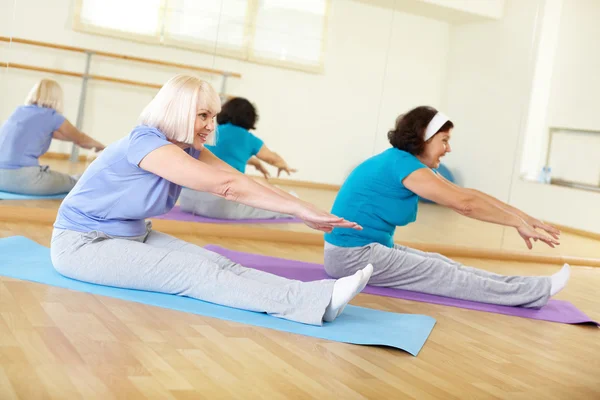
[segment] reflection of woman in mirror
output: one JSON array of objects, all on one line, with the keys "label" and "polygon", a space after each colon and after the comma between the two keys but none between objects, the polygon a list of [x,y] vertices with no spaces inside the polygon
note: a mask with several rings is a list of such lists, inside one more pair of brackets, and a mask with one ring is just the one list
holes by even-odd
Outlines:
[{"label": "reflection of woman in mirror", "polygon": [[208,250],[153,230],[146,218],[163,214],[173,208],[183,186],[207,192],[252,206],[295,215],[312,228],[327,232],[334,227],[361,228],[355,224],[334,216],[264,183],[258,183],[223,162],[203,147],[215,129],[214,117],[220,108],[219,96],[209,84],[193,76],[179,75],[167,82],[142,112],[139,124],[127,136],[107,147],[87,169],[59,208],[51,243],[52,262],[57,271],[70,278],[97,284],[180,295],[227,306],[271,314],[278,317],[315,325],[335,319],[351,299],[363,289],[372,271],[369,265],[349,277],[336,280],[323,280],[305,283],[246,268]]},{"label": "reflection of woman in mirror", "polygon": [[40,166],[38,158],[47,152],[52,139],[69,141],[87,149],[95,148],[98,152],[104,148],[102,144],[81,132],[62,116],[63,93],[61,87],[55,80],[43,79],[32,88],[26,99],[25,105],[19,106],[2,126],[0,130],[0,190],[10,192],[31,195],[47,195],[65,193],[71,190],[77,180],[69,175],[50,170],[48,166]]},{"label": "reflection of woman in mirror", "polygon": [[[217,117],[218,126],[216,144],[206,146],[214,155],[240,172],[245,173],[246,165],[252,165],[268,179],[270,174],[261,161],[263,161],[278,168],[278,176],[283,172],[289,174],[297,171],[288,165],[282,157],[268,148],[261,139],[252,134],[250,130],[254,129],[258,118],[257,110],[247,99],[237,97],[226,102]],[[180,206],[183,211],[207,217],[226,219],[257,219],[290,218],[289,215],[278,213],[247,206],[205,193],[197,192],[184,188],[181,195]]]},{"label": "reflection of woman in mirror", "polygon": [[[448,118],[431,107],[418,107],[397,118],[395,128],[388,133],[391,148],[362,162],[349,176],[339,191],[332,210],[335,214],[358,223],[365,229],[358,231],[338,229],[325,235],[325,269],[330,276],[337,277],[350,275],[361,266],[371,262],[374,268],[370,284],[487,303],[538,308],[546,304],[548,300],[565,286],[571,272],[567,264],[557,273],[548,277],[503,276],[464,266],[439,254],[427,253],[394,244],[393,240],[396,226],[403,226],[415,221],[419,196],[452,209],[465,216],[487,222],[514,227],[531,250],[531,240],[543,242],[552,247],[558,244],[558,230],[492,197],[478,191],[457,186],[433,171],[440,163],[441,158],[451,151],[450,140],[454,125]],[[539,227],[544,233],[535,230]]]}]

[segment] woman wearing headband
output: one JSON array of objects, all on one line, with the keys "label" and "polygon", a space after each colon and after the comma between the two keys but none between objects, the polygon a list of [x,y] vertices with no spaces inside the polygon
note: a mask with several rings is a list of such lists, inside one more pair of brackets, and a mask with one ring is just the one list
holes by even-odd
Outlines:
[{"label": "woman wearing headband", "polygon": [[[388,133],[391,148],[365,161],[353,170],[341,188],[333,206],[332,213],[348,220],[355,221],[363,227],[362,231],[337,228],[325,235],[325,269],[331,277],[340,277],[350,275],[369,262],[375,268],[368,284],[493,304],[539,308],[546,304],[549,298],[565,287],[571,271],[566,263],[559,272],[547,277],[502,276],[462,265],[439,254],[427,253],[394,244],[393,239],[396,226],[404,226],[416,220],[418,196],[428,199],[468,217],[492,223],[514,227],[531,250],[531,240],[544,242],[551,247],[558,245],[558,230],[486,194],[454,185],[435,172],[443,156],[451,151],[450,140],[454,125],[446,116],[431,107],[421,106],[397,118],[395,128]],[[537,232],[536,227],[546,232]]]}]

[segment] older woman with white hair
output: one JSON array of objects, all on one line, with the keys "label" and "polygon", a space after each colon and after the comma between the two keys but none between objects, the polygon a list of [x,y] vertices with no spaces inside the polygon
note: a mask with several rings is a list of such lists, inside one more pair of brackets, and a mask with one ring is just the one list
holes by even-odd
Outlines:
[{"label": "older woman with white hair", "polygon": [[321,325],[323,321],[333,321],[352,298],[364,288],[373,269],[368,265],[351,276],[337,280],[306,282],[294,281],[242,266],[203,248],[153,230],[146,218],[163,214],[175,205],[183,186],[210,193],[245,204],[297,216],[314,229],[329,232],[335,227],[362,229],[357,224],[336,217],[267,184],[260,184],[235,170],[212,154],[204,145],[211,137],[215,128],[214,118],[220,109],[220,98],[209,84],[193,76],[178,75],[167,82],[142,112],[138,124],[129,135],[110,145],[88,168],[60,207],[52,236],[51,251],[52,262],[58,272],[70,278],[103,285],[166,293],[190,297],[226,306],[267,313],[274,316],[313,325]]},{"label": "older woman with white hair", "polygon": [[40,166],[38,158],[47,151],[53,138],[72,142],[86,149],[94,148],[98,151],[104,148],[102,144],[81,132],[76,128],[62,115],[63,93],[61,87],[56,81],[48,79],[42,79],[30,91],[23,106],[19,106],[0,128],[0,191],[10,192],[29,195],[49,195],[69,192],[74,186],[77,180],[69,175],[50,170],[47,166]]}]

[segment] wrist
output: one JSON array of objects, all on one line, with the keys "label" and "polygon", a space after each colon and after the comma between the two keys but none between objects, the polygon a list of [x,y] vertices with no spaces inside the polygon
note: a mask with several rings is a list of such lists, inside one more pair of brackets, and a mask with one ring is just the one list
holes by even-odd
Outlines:
[{"label": "wrist", "polygon": [[517,229],[518,229],[527,225],[527,223],[524,219],[519,216],[515,214],[512,214],[511,220],[509,225]]},{"label": "wrist", "polygon": [[303,218],[306,212],[307,208],[303,203],[294,198],[286,198],[286,201],[289,202],[290,213],[289,211],[288,214],[292,215],[298,218]]}]

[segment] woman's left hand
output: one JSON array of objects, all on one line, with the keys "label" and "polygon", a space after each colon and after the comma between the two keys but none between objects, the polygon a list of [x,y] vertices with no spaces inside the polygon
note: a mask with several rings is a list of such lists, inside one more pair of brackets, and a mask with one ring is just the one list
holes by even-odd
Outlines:
[{"label": "woman's left hand", "polygon": [[523,220],[523,224],[516,228],[519,234],[523,239],[530,250],[533,246],[530,239],[537,241],[539,240],[545,243],[549,246],[553,248],[560,244],[558,240],[550,237],[543,233],[536,231],[533,227]]},{"label": "woman's left hand", "polygon": [[525,222],[530,225],[535,229],[541,229],[548,233],[550,235],[555,239],[559,240],[560,230],[553,226],[545,223],[537,219],[530,216],[526,216],[526,218],[524,218]]},{"label": "woman's left hand", "polygon": [[270,177],[270,173],[269,172],[262,163],[258,162],[257,164],[254,164],[254,166],[259,172],[263,174],[264,177],[267,181]]}]

